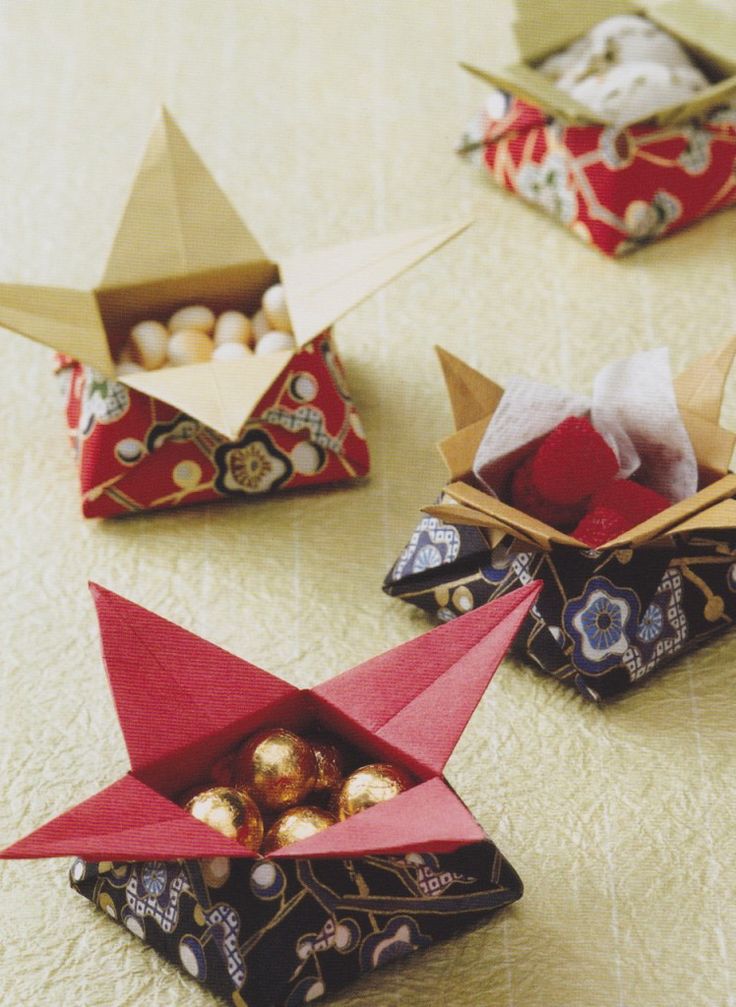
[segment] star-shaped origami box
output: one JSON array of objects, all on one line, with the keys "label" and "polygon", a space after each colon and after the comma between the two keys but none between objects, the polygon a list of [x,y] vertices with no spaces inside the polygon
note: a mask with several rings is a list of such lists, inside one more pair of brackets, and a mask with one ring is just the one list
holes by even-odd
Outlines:
[{"label": "star-shaped origami box", "polygon": [[[0,284],[0,324],[56,349],[67,384],[67,421],[78,456],[84,515],[106,516],[351,479],[367,474],[370,456],[333,342],[330,327],[340,316],[464,229],[467,223],[427,227],[292,255],[277,263],[272,261],[242,221],[168,112],[163,110],[152,134],[99,284],[88,290]],[[297,347],[229,362],[215,361],[117,376],[115,363],[133,324],[151,318],[164,321],[182,305],[202,303],[218,312],[234,308],[254,315],[264,290],[280,280],[283,284]]]},{"label": "star-shaped origami box", "polygon": [[[129,774],[4,851],[5,859],[77,855],[70,871],[73,887],[231,1004],[252,1007],[302,1004],[412,950],[422,947],[522,896],[522,882],[442,776],[444,768],[476,705],[534,602],[539,587],[533,583],[488,606],[397,647],[311,689],[301,690],[100,587],[93,586],[107,672],[131,763]],[[193,818],[172,798],[206,781],[211,765],[256,729],[279,725],[301,731],[323,727],[360,751],[367,761],[386,760],[404,769],[416,783],[404,793],[264,858]]]}]

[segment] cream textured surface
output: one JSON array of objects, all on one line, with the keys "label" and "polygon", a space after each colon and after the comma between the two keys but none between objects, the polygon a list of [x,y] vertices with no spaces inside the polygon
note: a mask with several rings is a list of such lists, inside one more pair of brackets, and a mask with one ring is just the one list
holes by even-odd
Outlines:
[{"label": "cream textured surface", "polygon": [[[0,841],[3,845],[118,777],[128,767],[99,656],[93,608],[85,586],[90,577],[300,685],[311,684],[427,629],[421,615],[380,593],[381,578],[444,478],[433,442],[450,429],[450,415],[431,345],[438,341],[495,377],[519,372],[587,392],[600,363],[636,348],[669,343],[676,367],[732,334],[736,325],[735,212],[726,213],[621,262],[607,261],[453,157],[452,143],[485,90],[454,66],[461,57],[491,65],[510,50],[507,3],[412,0],[236,2],[232,0],[33,0],[2,5],[0,278],[72,285],[103,260],[158,102],[165,101],[237,205],[273,254],[475,211],[476,227],[338,324],[338,341],[373,450],[374,474],[364,486],[101,523],[83,523],[48,351],[0,331],[3,544],[0,563],[1,608]],[[620,701],[600,711],[553,682],[509,661],[502,667],[451,761],[450,780],[525,879],[525,899],[471,932],[355,984],[332,1001],[335,1005],[493,1007],[720,1007],[736,1004],[736,760],[733,746],[735,633],[685,659]],[[213,1006],[215,1001],[67,890],[65,860],[0,866],[0,985],[3,1007]],[[736,385],[729,382],[725,420],[736,425]]]}]

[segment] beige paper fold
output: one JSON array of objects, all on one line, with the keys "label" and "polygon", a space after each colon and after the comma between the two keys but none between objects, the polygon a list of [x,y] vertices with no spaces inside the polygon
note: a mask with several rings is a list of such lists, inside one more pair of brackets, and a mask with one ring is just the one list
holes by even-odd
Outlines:
[{"label": "beige paper fold", "polygon": [[541,59],[561,49],[605,18],[615,14],[642,13],[678,38],[705,63],[711,75],[721,78],[695,95],[688,102],[672,105],[625,124],[631,126],[650,121],[662,126],[685,122],[717,106],[736,92],[736,19],[697,0],[680,0],[646,9],[643,3],[630,3],[626,0],[586,0],[585,4],[569,1],[555,5],[554,16],[550,16],[549,0],[516,0],[517,17],[514,27],[521,58],[519,62],[491,71],[461,63],[464,69],[494,86],[539,106],[551,116],[576,124],[606,125],[608,121],[569,96],[534,68]]},{"label": "beige paper fold", "polygon": [[[39,341],[115,378],[114,361],[134,323],[150,317],[165,321],[175,309],[189,303],[205,303],[218,312],[234,307],[254,314],[265,289],[282,278],[300,346],[316,336],[346,312],[468,226],[469,222],[386,235],[288,258],[281,269],[270,261],[165,108],[159,115],[116,234],[100,286],[90,292],[24,285],[0,285],[0,325]],[[229,438],[237,437],[256,404],[294,355],[280,353],[267,358],[255,356],[234,364],[205,363],[120,377],[121,382],[174,406]]]},{"label": "beige paper fold", "polygon": [[490,412],[494,412],[504,393],[503,388],[439,346],[434,346],[444,375],[451,404],[456,432],[482,419],[487,419]]},{"label": "beige paper fold", "polygon": [[280,270],[294,332],[300,345],[326,329],[352,308],[468,227],[472,221],[467,219],[449,226],[427,227],[350,242],[319,251],[291,255],[280,262]]},{"label": "beige paper fold", "polygon": [[[727,472],[736,438],[736,434],[722,428],[718,423],[726,381],[736,352],[736,336],[726,341],[720,348],[693,361],[674,381],[676,397],[703,476],[710,483],[693,496],[674,505],[605,544],[605,548],[643,544],[679,532],[685,522],[685,531],[701,528],[697,521],[702,517],[704,529],[731,525],[712,525],[713,515],[707,515],[712,507],[736,493],[736,475]],[[504,529],[547,550],[553,543],[584,548],[584,543],[539,521],[461,480],[471,478],[473,458],[503,392],[501,387],[490,381],[489,397],[485,404],[488,414],[439,442],[437,446],[446,464],[451,481],[444,492],[464,506],[450,513],[446,504],[424,508],[425,512],[449,521],[482,525],[479,519],[473,522],[465,521],[467,508],[486,516],[489,526]],[[455,367],[456,358],[442,350],[439,354],[451,403],[459,400],[469,387],[479,393],[471,412],[484,408],[480,391],[488,380],[467,365]],[[736,509],[726,508],[717,511],[716,520],[722,520],[725,514],[732,513],[736,516]]]}]

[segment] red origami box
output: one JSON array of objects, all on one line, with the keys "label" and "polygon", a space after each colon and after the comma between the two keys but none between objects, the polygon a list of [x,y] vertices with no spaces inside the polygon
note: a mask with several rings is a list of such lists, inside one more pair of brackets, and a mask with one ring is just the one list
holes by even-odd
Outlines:
[{"label": "red origami box", "polygon": [[[458,148],[462,154],[481,150],[484,165],[496,182],[546,211],[583,240],[611,256],[620,256],[686,226],[708,214],[736,203],[736,19],[695,0],[672,0],[648,11],[626,0],[593,0],[556,9],[553,18],[542,0],[517,0],[516,37],[522,60],[493,73],[463,63],[464,68],[495,87],[482,112],[465,133]],[[690,97],[627,121],[614,120],[562,90],[537,68],[546,58],[561,51],[607,17],[642,14],[677,40],[710,84]],[[599,56],[598,69],[613,57],[611,47]]]},{"label": "red origami box", "polygon": [[[77,855],[71,869],[71,886],[162,955],[235,1007],[297,1007],[407,953],[426,946],[520,898],[522,882],[442,776],[446,762],[538,593],[533,583],[465,617],[397,647],[311,689],[301,690],[102,588],[94,587],[105,664],[132,768],[123,778],[5,850],[5,859]],[[175,799],[208,778],[210,768],[253,730],[279,726],[302,732],[322,728],[371,759],[392,762],[414,781],[403,793],[263,857],[192,817]]]},{"label": "red origami box", "polygon": [[[277,264],[266,255],[168,113],[164,110],[149,142],[99,285],[90,290],[0,284],[0,324],[57,349],[65,390],[67,423],[78,460],[84,516],[103,517],[355,479],[369,472],[368,446],[332,338],[333,321],[459,232],[466,225],[423,228],[293,255]],[[186,365],[117,373],[131,327],[145,320],[163,322],[183,305],[200,304],[217,313],[234,310],[254,314],[267,288],[282,283],[293,333],[293,348],[228,361],[213,359]]]}]

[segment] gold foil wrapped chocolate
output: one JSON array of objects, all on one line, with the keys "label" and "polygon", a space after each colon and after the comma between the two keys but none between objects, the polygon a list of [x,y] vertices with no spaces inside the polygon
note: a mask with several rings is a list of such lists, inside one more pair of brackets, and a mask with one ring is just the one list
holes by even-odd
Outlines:
[{"label": "gold foil wrapped chocolate", "polygon": [[317,775],[316,759],[310,743],[282,727],[261,732],[246,742],[236,757],[234,773],[237,784],[242,785],[262,808],[272,811],[278,811],[300,803],[304,800],[314,787]]},{"label": "gold foil wrapped chocolate", "polygon": [[317,773],[314,789],[320,791],[331,791],[339,787],[342,782],[345,771],[345,758],[342,752],[335,744],[323,737],[313,735],[307,738],[312,747],[315,756]]},{"label": "gold foil wrapped chocolate", "polygon": [[341,787],[337,800],[337,813],[340,821],[385,801],[392,799],[411,787],[411,781],[407,775],[397,768],[387,763],[376,763],[361,767],[348,776]]},{"label": "gold foil wrapped chocolate", "polygon": [[263,821],[259,810],[253,799],[244,791],[226,787],[215,787],[204,791],[191,798],[186,805],[186,810],[198,820],[215,829],[223,835],[236,841],[249,850],[258,851],[262,843],[264,831]]},{"label": "gold foil wrapped chocolate", "polygon": [[336,823],[335,817],[323,809],[310,806],[298,806],[290,809],[282,813],[271,826],[266,835],[262,851],[265,854],[308,838],[328,827]]}]

